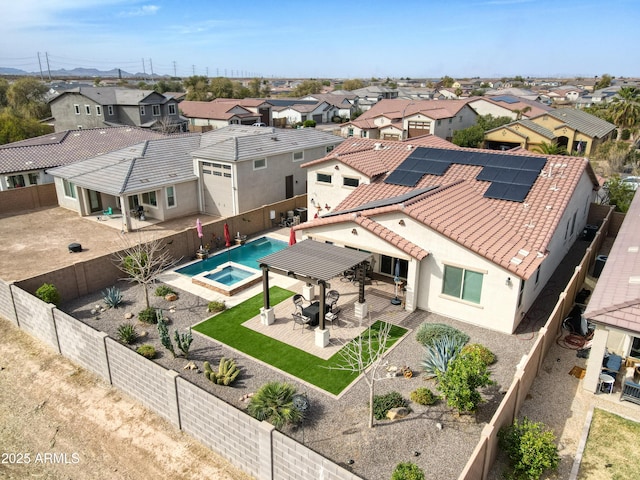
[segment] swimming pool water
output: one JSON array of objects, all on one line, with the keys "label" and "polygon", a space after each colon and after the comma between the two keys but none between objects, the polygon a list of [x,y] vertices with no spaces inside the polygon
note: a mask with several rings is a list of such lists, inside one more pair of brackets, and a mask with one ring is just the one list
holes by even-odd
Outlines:
[{"label": "swimming pool water", "polygon": [[209,274],[204,276],[207,278],[214,281],[221,283],[225,285],[230,286],[247,278],[255,274],[256,273],[248,270],[240,269],[236,267],[230,265],[224,267],[220,270],[214,273]]},{"label": "swimming pool water", "polygon": [[201,273],[214,270],[224,263],[231,262],[237,263],[255,269],[259,269],[259,264],[257,260],[263,257],[279,251],[287,247],[288,243],[283,241],[277,240],[267,237],[261,237],[237,247],[222,251],[206,259],[194,263],[176,270],[176,272],[189,276],[194,276]]}]

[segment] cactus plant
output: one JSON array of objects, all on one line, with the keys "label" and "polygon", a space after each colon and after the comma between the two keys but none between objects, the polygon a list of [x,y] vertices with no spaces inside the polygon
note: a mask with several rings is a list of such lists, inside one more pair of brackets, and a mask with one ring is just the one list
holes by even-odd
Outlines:
[{"label": "cactus plant", "polygon": [[113,308],[117,308],[120,303],[122,302],[123,298],[121,291],[116,287],[109,287],[103,293],[104,297],[103,298],[108,307]]},{"label": "cactus plant", "polygon": [[203,365],[205,377],[212,382],[221,385],[228,386],[235,381],[240,372],[240,371],[233,359],[228,359],[223,356],[220,360],[218,370],[217,372],[212,369],[209,362],[205,361]]},{"label": "cactus plant", "polygon": [[189,331],[185,333],[179,333],[177,329],[175,332],[174,339],[176,344],[180,350],[184,355],[185,359],[188,359],[188,353],[193,339],[190,328]]},{"label": "cactus plant", "polygon": [[421,363],[427,375],[431,378],[436,377],[439,372],[443,373],[447,370],[449,362],[457,357],[466,342],[457,336],[450,336],[446,335],[438,339],[434,340],[433,344],[425,347],[425,358]]},{"label": "cactus plant", "polygon": [[160,313],[157,324],[159,335],[162,345],[171,352],[174,358],[176,357],[176,353],[170,336],[168,330],[166,323],[162,314],[160,310],[157,311]]}]

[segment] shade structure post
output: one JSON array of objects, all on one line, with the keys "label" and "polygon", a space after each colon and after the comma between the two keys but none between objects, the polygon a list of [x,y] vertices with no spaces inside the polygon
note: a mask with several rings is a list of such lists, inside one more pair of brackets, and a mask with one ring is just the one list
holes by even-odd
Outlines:
[{"label": "shade structure post", "polygon": [[268,266],[262,263],[260,266],[262,270],[263,284],[263,306],[265,310],[270,308],[269,282],[268,276],[269,272]]}]

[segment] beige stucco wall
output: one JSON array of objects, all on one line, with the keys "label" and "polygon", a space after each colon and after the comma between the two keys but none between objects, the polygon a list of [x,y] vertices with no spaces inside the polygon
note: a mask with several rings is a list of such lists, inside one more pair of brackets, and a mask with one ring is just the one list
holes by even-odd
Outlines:
[{"label": "beige stucco wall", "polygon": [[[308,168],[306,173],[308,200],[308,206],[310,217],[317,212],[320,216],[334,210],[339,203],[352,193],[355,188],[343,185],[343,180],[345,177],[358,179],[359,184],[370,183],[369,178],[364,175],[360,172],[337,161],[328,161],[315,166]],[[331,184],[317,181],[317,173],[331,175],[332,180]],[[323,207],[319,212],[316,208],[317,204]],[[329,210],[323,208],[327,205],[331,206]],[[334,168],[338,166],[338,171]]]}]

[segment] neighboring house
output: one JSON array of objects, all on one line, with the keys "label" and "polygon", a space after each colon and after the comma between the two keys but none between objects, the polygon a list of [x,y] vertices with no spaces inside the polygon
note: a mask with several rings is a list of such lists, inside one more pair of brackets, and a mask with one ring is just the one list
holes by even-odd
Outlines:
[{"label": "neighboring house", "polygon": [[540,94],[531,90],[519,88],[497,88],[499,89],[489,90],[484,93],[485,97],[497,96],[501,96],[508,95],[532,101],[540,101]]},{"label": "neighboring house", "polygon": [[94,157],[103,153],[137,144],[143,141],[167,137],[166,135],[146,129],[131,127],[105,127],[96,129],[72,130],[53,133],[8,144],[0,145],[0,191],[15,188],[48,183],[53,183],[53,177],[46,173],[46,169],[64,165]]},{"label": "neighboring house", "polygon": [[382,100],[373,107],[354,120],[341,125],[341,136],[346,137],[358,137],[365,138],[399,140],[403,138],[411,138],[427,134],[432,134],[445,139],[451,139],[454,131],[467,128],[475,124],[477,115],[468,105],[468,100],[411,100],[395,99],[393,100]]},{"label": "neighboring house", "polygon": [[180,102],[180,110],[183,116],[188,119],[190,130],[194,131],[210,129],[216,129],[231,125],[251,125],[255,123],[262,122],[261,116],[235,102],[223,102],[189,101]]},{"label": "neighboring house", "polygon": [[620,87],[614,86],[612,87],[608,87],[605,89],[600,89],[582,96],[575,103],[576,108],[584,108],[592,106],[596,104],[610,103],[611,102],[618,97],[618,91]]},{"label": "neighboring house", "polygon": [[489,131],[485,132],[485,146],[490,149],[501,150],[507,150],[517,147],[532,151],[541,147],[542,143],[553,144],[566,148],[567,152],[576,152],[581,155],[589,156],[600,144],[612,138],[616,127],[611,123],[578,109],[570,108],[563,108],[550,110],[540,115],[526,119],[516,121]]},{"label": "neighboring house", "polygon": [[84,216],[102,212],[110,207],[123,213],[123,225],[128,229],[132,228],[131,218],[140,205],[145,210],[145,217],[166,220],[197,212],[221,216],[233,215],[306,192],[306,171],[300,168],[302,162],[322,158],[344,140],[340,137],[313,129],[300,129],[278,130],[272,127],[230,126],[200,134],[184,135],[158,140],[152,140],[49,171],[55,180],[59,204]]},{"label": "neighboring house", "polygon": [[[636,221],[640,213],[640,197],[636,196],[633,200],[607,257],[604,257],[605,262],[583,315],[589,321],[596,325],[589,356],[583,388],[592,392],[596,391],[605,353],[617,354],[622,357],[633,357],[635,366],[640,362],[640,222]],[[624,367],[618,377],[625,376]],[[624,384],[624,379],[619,383]]]},{"label": "neighboring house", "polygon": [[332,93],[326,94],[312,94],[300,99],[303,100],[313,100],[317,102],[325,102],[333,108],[336,115],[342,118],[350,119],[356,112],[358,108],[358,99],[357,95],[348,92],[341,94],[336,94]]},{"label": "neighboring house", "polygon": [[308,120],[312,120],[319,124],[330,123],[332,119],[338,112],[338,108],[329,104],[325,101],[318,102],[314,101],[295,100],[291,102],[284,102],[276,100],[269,100],[270,103],[274,104],[272,111],[274,124],[283,127],[286,125],[293,125],[299,123],[303,123]]},{"label": "neighboring house", "polygon": [[320,215],[295,228],[305,237],[346,247],[365,250],[373,254],[375,273],[394,279],[397,263],[404,286],[404,309],[422,309],[502,332],[513,333],[584,227],[598,182],[587,159],[575,157],[535,155],[525,151],[514,153],[459,148],[433,135],[402,142],[349,138],[326,157],[303,165],[308,171],[308,209]]},{"label": "neighboring house", "polygon": [[381,100],[388,99],[394,99],[398,97],[398,90],[380,86],[369,86],[354,90],[351,92],[358,96],[358,107],[363,111],[367,111],[374,105]]},{"label": "neighboring house", "polygon": [[128,125],[168,132],[186,131],[187,121],[179,116],[178,101],[172,97],[168,97],[151,90],[143,90],[109,87],[79,87],[65,91],[49,101],[56,131],[93,128],[118,125]]},{"label": "neighboring house", "polygon": [[525,119],[537,116],[552,109],[549,106],[536,101],[528,100],[510,95],[500,95],[502,96],[482,97],[476,97],[468,102],[469,107],[473,109],[479,116],[491,115],[495,118],[502,117],[509,117],[514,120]]},{"label": "neighboring house", "polygon": [[546,95],[552,102],[557,103],[573,103],[577,101],[585,92],[585,91],[574,86],[564,85],[566,86],[561,86],[547,92]]}]

